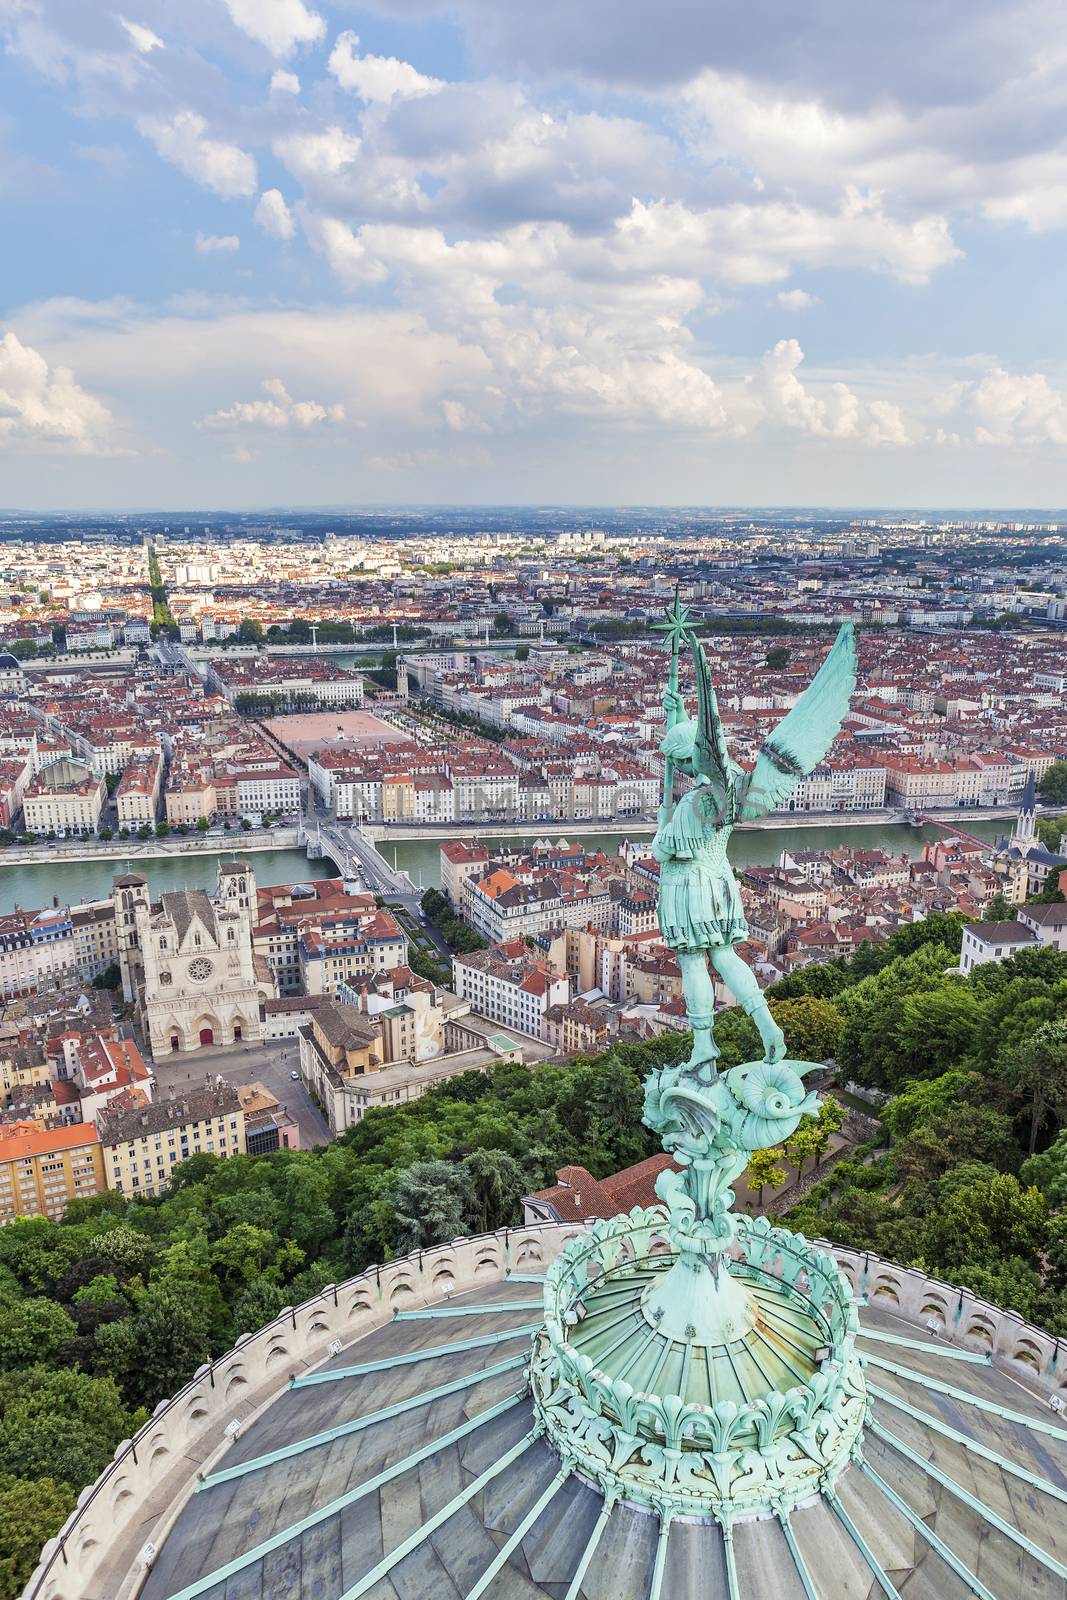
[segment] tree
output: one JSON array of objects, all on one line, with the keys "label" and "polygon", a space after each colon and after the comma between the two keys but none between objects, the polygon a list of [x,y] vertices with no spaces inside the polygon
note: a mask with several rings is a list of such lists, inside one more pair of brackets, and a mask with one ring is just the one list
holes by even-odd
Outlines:
[{"label": "tree", "polygon": [[942,1191],[929,1219],[929,1237],[934,1263],[962,1270],[977,1266],[995,1266],[1004,1258],[1036,1256],[1046,1241],[1048,1230],[1046,1200],[1038,1188],[1023,1188],[1015,1176],[1002,1173],[968,1182],[942,1179]]},{"label": "tree", "polygon": [[522,1164],[506,1152],[493,1149],[479,1149],[466,1156],[464,1163],[470,1177],[473,1199],[472,1211],[468,1221],[468,1231],[484,1233],[492,1232],[506,1225],[513,1225],[520,1220],[519,1211],[522,1198],[533,1187]]},{"label": "tree", "polygon": [[1067,1130],[1063,1130],[1046,1150],[1027,1159],[1021,1168],[1020,1181],[1027,1185],[1034,1185],[1042,1190],[1051,1208],[1059,1209],[1067,1205]]},{"label": "tree", "polygon": [[1067,1112],[1067,1021],[1059,1020],[1044,1023],[1025,1039],[1020,1047],[1005,1057],[998,1077],[1009,1097],[1020,1102],[1020,1115],[1029,1116],[1028,1155],[1033,1156],[1040,1132],[1051,1112],[1061,1122]]},{"label": "tree", "polygon": [[77,1330],[74,1323],[64,1310],[48,1298],[40,1297],[21,1300],[0,1302],[0,1367],[7,1370],[48,1360],[56,1354],[64,1343],[75,1337]]},{"label": "tree", "polygon": [[797,1164],[798,1176],[802,1175],[805,1161],[810,1155],[817,1163],[822,1137],[814,1117],[804,1116],[793,1134],[785,1145],[786,1154]]},{"label": "tree", "polygon": [[[145,1413],[128,1408],[111,1378],[92,1376],[83,1372],[50,1370],[41,1364],[0,1376],[0,1471],[31,1477],[50,1477],[78,1486],[95,1478],[110,1460],[118,1443],[132,1434],[145,1421]],[[117,1322],[100,1331],[109,1333],[124,1325]]]},{"label": "tree", "polygon": [[197,821],[196,826],[198,832],[205,834],[209,831],[210,825],[209,819],[205,816],[201,816]]},{"label": "tree", "polygon": [[845,1119],[845,1113],[833,1096],[827,1096],[823,1101],[815,1119],[813,1134],[813,1140],[816,1168],[820,1165],[832,1139],[840,1131]]},{"label": "tree", "polygon": [[510,616],[505,610],[500,610],[495,615],[493,624],[494,630],[497,634],[504,635],[511,633],[514,625]]},{"label": "tree", "polygon": [[1065,823],[1063,818],[1040,817],[1036,818],[1036,827],[1039,840],[1042,845],[1051,852],[1055,853],[1059,851],[1065,830]]},{"label": "tree", "polygon": [[832,1001],[812,996],[799,996],[794,999],[779,1000],[772,996],[771,1011],[785,1035],[790,1056],[805,1061],[823,1062],[835,1056],[844,1027],[844,1018]]},{"label": "tree", "polygon": [[528,660],[530,652],[528,645],[519,645],[515,651],[514,658],[517,663],[521,663]]},{"label": "tree", "polygon": [[142,1295],[134,1317],[102,1327],[96,1335],[100,1371],[114,1377],[131,1402],[152,1405],[175,1392],[210,1355],[209,1320],[201,1300],[166,1286],[152,1287]]},{"label": "tree", "polygon": [[789,646],[772,646],[768,651],[765,660],[765,665],[772,670],[780,670],[785,668],[789,661],[791,653]]},{"label": "tree", "polygon": [[1067,805],[1067,761],[1055,761],[1049,767],[1037,785],[1037,794],[1041,801],[1050,805]]},{"label": "tree", "polygon": [[466,1232],[467,1219],[475,1210],[475,1195],[471,1175],[465,1167],[440,1160],[416,1162],[400,1174],[390,1189],[387,1199],[397,1219],[396,1251],[401,1254],[441,1244]]},{"label": "tree", "polygon": [[265,629],[261,622],[253,618],[246,618],[241,621],[238,631],[238,638],[241,643],[259,646],[265,641]]},{"label": "tree", "polygon": [[999,922],[1015,920],[1016,910],[1007,900],[1002,891],[998,890],[992,897],[986,907],[982,920],[986,922]]},{"label": "tree", "polygon": [[768,1185],[773,1188],[779,1188],[786,1180],[787,1170],[783,1163],[784,1152],[780,1146],[752,1151],[745,1176],[750,1188],[755,1189],[757,1193],[757,1205],[762,1208],[764,1188]]},{"label": "tree", "polygon": [[72,1486],[47,1476],[33,1480],[5,1473],[0,1476],[0,1592],[13,1596],[21,1593],[36,1566],[43,1545],[58,1532],[74,1508],[76,1496]]}]

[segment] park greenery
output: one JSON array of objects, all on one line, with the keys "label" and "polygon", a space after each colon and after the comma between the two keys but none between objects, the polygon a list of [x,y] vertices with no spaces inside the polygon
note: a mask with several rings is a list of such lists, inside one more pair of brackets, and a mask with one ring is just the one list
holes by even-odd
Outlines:
[{"label": "park greenery", "polygon": [[1067,761],[1058,761],[1051,764],[1038,784],[1038,796],[1045,804],[1063,806],[1067,805]]},{"label": "park greenery", "polygon": [[[552,1183],[560,1166],[581,1165],[600,1178],[656,1152],[657,1142],[641,1121],[644,1079],[655,1066],[685,1059],[689,1036],[670,1032],[648,1042],[619,1042],[609,1051],[536,1067],[509,1064],[458,1076],[395,1108],[378,1108],[326,1147],[257,1157],[197,1155],[178,1169],[162,1198],[130,1200],[114,1193],[72,1202],[62,1220],[18,1219],[0,1232],[0,1597],[17,1594],[44,1539],[60,1526],[79,1492],[154,1407],[242,1335],[345,1277],[399,1254],[521,1221],[523,1195]],[[754,1154],[746,1178],[758,1201],[771,1197],[783,1225],[933,1273],[1067,1337],[1067,953],[1037,948],[959,975],[962,917],[953,914],[905,926],[850,959],[800,969],[768,991],[792,1058],[833,1063],[837,1081],[820,1117],[806,1118],[785,1148]],[[759,1038],[749,1017],[732,1008],[716,1018],[721,1069],[759,1056]],[[825,1157],[857,1088],[879,1107],[869,1142]],[[432,898],[426,910],[448,943],[451,914]],[[800,1188],[777,1194],[791,1168],[800,1170]]]}]

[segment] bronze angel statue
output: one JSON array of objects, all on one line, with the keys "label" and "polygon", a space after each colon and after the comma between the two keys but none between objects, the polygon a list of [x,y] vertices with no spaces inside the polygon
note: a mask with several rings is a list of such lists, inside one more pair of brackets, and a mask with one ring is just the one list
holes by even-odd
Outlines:
[{"label": "bronze angel statue", "polygon": [[[824,758],[841,727],[856,680],[856,649],[852,624],[842,625],[834,644],[809,687],[765,741],[750,774],[731,759],[703,646],[685,626],[686,614],[676,599],[664,629],[673,644],[670,684],[663,699],[668,727],[659,747],[665,758],[664,799],[651,852],[660,864],[659,922],[664,941],[678,954],[693,1045],[689,1066],[714,1062],[719,1053],[713,1038],[714,989],[708,961],[758,1027],[768,1064],[780,1061],[786,1054],[785,1038],[772,1016],[755,977],[735,949],[750,931],[726,850],[735,823],[762,816],[781,806],[801,779],[811,774]],[[689,719],[677,682],[678,647],[684,639],[694,658],[697,692],[697,721]],[[696,785],[676,803],[672,802],[675,769],[693,776]]]}]

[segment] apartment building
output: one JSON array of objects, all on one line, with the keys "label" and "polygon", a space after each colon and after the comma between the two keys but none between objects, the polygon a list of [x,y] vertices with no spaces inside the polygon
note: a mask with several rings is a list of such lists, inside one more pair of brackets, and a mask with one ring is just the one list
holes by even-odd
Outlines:
[{"label": "apartment building", "polygon": [[79,975],[79,958],[71,912],[66,908],[54,907],[35,912],[14,911],[0,916],[0,998],[33,994],[41,989],[68,982]]},{"label": "apartment building", "polygon": [[490,861],[490,853],[484,846],[474,842],[455,840],[442,844],[439,851],[441,892],[457,913],[462,912],[464,903],[463,891],[467,880],[480,874]]},{"label": "apartment building", "polygon": [[383,1062],[380,1026],[352,1007],[332,1001],[316,1008],[309,1023],[300,1030],[300,1072],[305,1087],[323,1109],[332,1133],[337,1134],[361,1119],[362,1110],[349,1091],[354,1081],[379,1070]]},{"label": "apartment building", "polygon": [[105,781],[86,764],[67,757],[61,757],[43,768],[27,786],[23,796],[24,825],[27,832],[41,836],[63,832],[96,832],[107,795]]},{"label": "apartment building", "polygon": [[542,1039],[544,1016],[551,1006],[568,1003],[571,985],[543,960],[533,954],[522,939],[498,945],[493,948],[453,957],[454,990],[461,999],[468,1000],[473,1011],[488,1019]]},{"label": "apartment building", "polygon": [[162,753],[157,750],[145,755],[141,755],[126,766],[115,792],[116,815],[120,827],[136,828],[143,824],[154,825],[157,816],[163,769]]},{"label": "apartment building", "polygon": [[611,922],[612,904],[608,890],[584,885],[564,886],[551,872],[538,872],[531,881],[521,881],[506,869],[499,868],[483,879],[468,878],[463,888],[463,918],[489,943],[498,944],[537,935],[559,927],[596,927],[608,931]]},{"label": "apartment building", "polygon": [[199,1152],[227,1156],[246,1152],[245,1112],[236,1087],[226,1086],[192,1091],[180,1098],[125,1108],[112,1103],[98,1114],[97,1121],[106,1185],[128,1196],[152,1196],[165,1192],[175,1167]]},{"label": "apartment building", "polygon": [[407,953],[407,939],[393,916],[386,911],[376,911],[355,918],[345,917],[342,926],[324,919],[300,926],[297,948],[301,987],[306,995],[336,995],[340,986],[372,973],[385,971],[403,964]]},{"label": "apartment building", "polygon": [[236,809],[241,814],[257,813],[287,814],[299,811],[301,799],[299,777],[291,767],[280,761],[274,768],[240,771],[230,774],[236,784]]},{"label": "apartment building", "polygon": [[71,1199],[91,1197],[107,1187],[105,1163],[96,1128],[91,1122],[45,1128],[32,1121],[0,1125],[0,1225],[20,1216],[59,1220]]}]

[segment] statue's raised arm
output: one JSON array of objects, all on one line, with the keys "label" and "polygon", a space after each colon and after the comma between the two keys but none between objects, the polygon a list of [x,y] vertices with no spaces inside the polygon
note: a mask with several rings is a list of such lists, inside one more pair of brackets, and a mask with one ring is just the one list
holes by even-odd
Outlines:
[{"label": "statue's raised arm", "polygon": [[811,774],[825,757],[842,726],[856,682],[857,658],[854,631],[851,622],[841,626],[834,644],[809,687],[765,741],[759,753],[754,769],[740,787],[738,817],[745,820],[760,817],[782,806],[800,781]]}]

